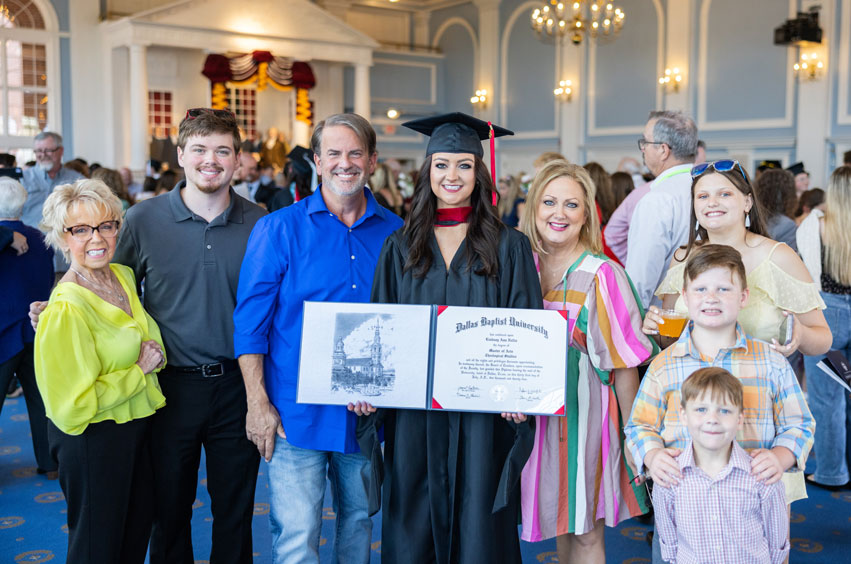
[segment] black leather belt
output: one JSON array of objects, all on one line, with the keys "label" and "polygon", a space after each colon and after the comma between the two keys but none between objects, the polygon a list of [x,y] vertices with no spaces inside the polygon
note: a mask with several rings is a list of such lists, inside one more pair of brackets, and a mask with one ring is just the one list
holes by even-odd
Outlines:
[{"label": "black leather belt", "polygon": [[217,377],[236,370],[240,367],[235,359],[228,359],[218,363],[214,363],[188,367],[178,366],[168,366],[177,373],[186,374],[192,374],[201,376],[207,378]]}]

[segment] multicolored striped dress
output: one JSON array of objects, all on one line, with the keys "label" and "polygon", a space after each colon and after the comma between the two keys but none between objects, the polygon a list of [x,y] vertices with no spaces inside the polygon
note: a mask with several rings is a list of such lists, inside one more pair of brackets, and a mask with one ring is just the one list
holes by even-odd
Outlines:
[{"label": "multicolored striped dress", "polygon": [[621,521],[649,511],[649,500],[643,485],[635,486],[631,480],[635,477],[625,461],[623,423],[611,373],[613,369],[635,367],[658,351],[653,341],[641,332],[643,315],[636,292],[623,268],[604,256],[598,256],[586,251],[566,272],[561,282],[549,292],[544,291],[544,308],[569,311],[570,344],[568,354],[567,398],[564,417],[536,417],[535,446],[523,471],[521,480],[522,540],[535,542],[568,533],[583,534],[591,531],[597,520],[604,519],[607,526],[615,526]]}]

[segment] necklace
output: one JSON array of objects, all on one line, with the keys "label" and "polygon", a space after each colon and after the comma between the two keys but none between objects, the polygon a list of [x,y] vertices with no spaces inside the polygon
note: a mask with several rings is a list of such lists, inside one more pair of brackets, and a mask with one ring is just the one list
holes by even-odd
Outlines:
[{"label": "necklace", "polygon": [[69,269],[82,279],[88,283],[89,285],[97,288],[98,287],[104,290],[117,298],[119,302],[124,302],[125,300],[124,296],[117,292],[112,288],[108,288],[105,286],[94,283],[81,273],[77,270],[70,266]]},{"label": "necklace", "polygon": [[551,258],[553,265],[547,264],[548,261],[539,257],[539,269],[547,275],[548,280],[561,280],[566,279],[567,272],[580,256],[585,252],[585,247],[578,245],[567,254],[565,259],[559,260]]}]

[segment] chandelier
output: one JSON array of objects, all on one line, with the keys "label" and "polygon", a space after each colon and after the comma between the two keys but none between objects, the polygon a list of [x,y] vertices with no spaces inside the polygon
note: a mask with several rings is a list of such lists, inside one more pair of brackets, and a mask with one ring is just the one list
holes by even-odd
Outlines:
[{"label": "chandelier", "polygon": [[615,7],[610,1],[600,0],[583,0],[571,2],[564,2],[560,0],[546,0],[542,6],[534,9],[531,15],[531,24],[538,36],[559,37],[569,36],[574,44],[579,45],[585,35],[595,38],[599,36],[615,36],[620,32],[626,15],[620,7]]}]

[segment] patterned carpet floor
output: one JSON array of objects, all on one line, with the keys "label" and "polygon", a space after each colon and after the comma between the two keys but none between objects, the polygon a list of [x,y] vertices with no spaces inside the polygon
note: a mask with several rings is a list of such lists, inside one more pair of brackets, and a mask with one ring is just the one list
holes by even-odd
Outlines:
[{"label": "patterned carpet floor", "polygon": [[[65,562],[67,534],[64,499],[58,482],[36,474],[24,398],[6,399],[0,419],[0,564]],[[851,563],[851,490],[832,492],[810,487],[810,498],[794,503],[791,529],[792,543],[791,562],[795,564],[832,564]],[[650,562],[650,548],[644,539],[649,527],[633,519],[606,531],[607,563],[636,564]],[[271,539],[268,522],[269,500],[265,463],[262,463],[256,492],[254,530],[254,563],[267,564],[271,562]],[[193,520],[193,533],[196,563],[207,563],[212,519],[202,459],[202,465]],[[555,551],[555,542],[551,540],[539,543],[522,543],[523,563],[558,563]],[[323,561],[329,561],[334,519],[329,492],[326,497],[320,552]],[[371,562],[380,563],[380,514],[375,518]]]}]

